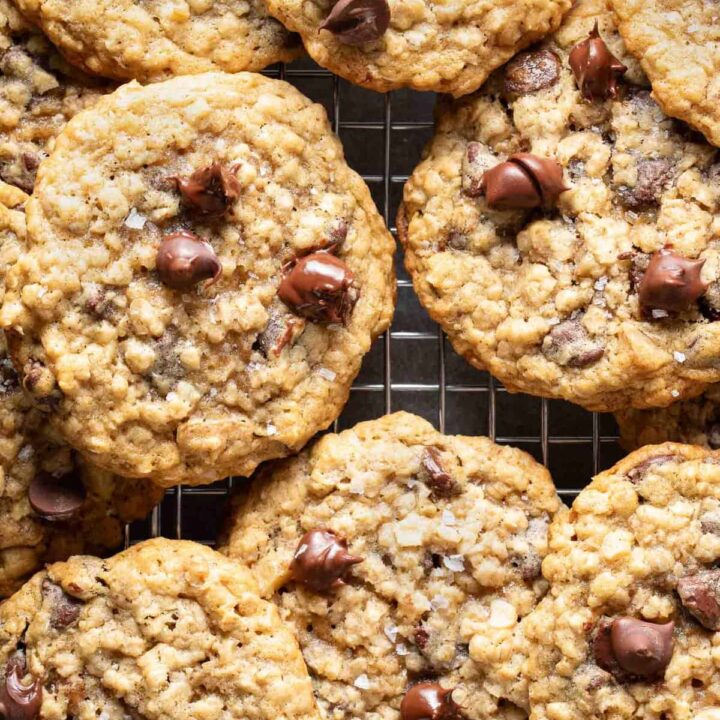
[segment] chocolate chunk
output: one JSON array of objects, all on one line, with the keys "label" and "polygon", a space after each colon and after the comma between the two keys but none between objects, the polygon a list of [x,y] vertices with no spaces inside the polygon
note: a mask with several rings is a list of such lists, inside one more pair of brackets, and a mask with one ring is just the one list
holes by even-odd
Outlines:
[{"label": "chocolate chunk", "polygon": [[5,668],[5,676],[3,681],[0,685],[0,713],[5,720],[35,720],[38,716],[42,702],[42,682],[39,678],[31,679],[29,683],[25,678],[27,674],[27,668],[24,653],[18,651],[8,659]]},{"label": "chocolate chunk", "polygon": [[222,271],[222,267],[211,245],[190,231],[184,230],[179,231],[164,235],[156,255],[156,268],[161,281],[168,287],[179,290],[188,290],[198,283],[211,278],[217,281]]},{"label": "chocolate chunk", "polygon": [[634,618],[622,617],[614,620],[610,632],[612,653],[620,667],[633,676],[643,678],[655,678],[663,674],[672,657],[674,641],[673,636],[675,625],[673,621],[663,624],[650,623]]},{"label": "chocolate chunk", "polygon": [[564,183],[562,166],[554,160],[540,157],[527,153],[517,153],[510,156],[508,160],[488,170],[483,174],[480,185],[480,192],[485,195],[488,206],[495,209],[511,209],[552,208],[561,194],[569,189]]},{"label": "chocolate chunk", "polygon": [[715,631],[720,630],[720,569],[714,569],[683,577],[679,580],[677,590],[684,607],[707,629]]},{"label": "chocolate chunk", "polygon": [[560,76],[561,63],[557,55],[549,50],[535,50],[521,53],[508,63],[505,68],[504,87],[505,93],[510,96],[516,96],[530,94],[550,87],[557,83]]},{"label": "chocolate chunk", "polygon": [[279,356],[283,349],[292,342],[295,335],[301,328],[303,321],[296,318],[287,317],[287,315],[271,311],[268,323],[264,330],[258,336],[256,342],[256,346],[266,358],[275,357]]},{"label": "chocolate chunk", "polygon": [[340,259],[325,251],[318,251],[295,260],[283,269],[283,276],[278,291],[278,296],[292,310],[299,315],[319,323],[346,323],[358,296],[354,283],[354,275],[348,266]]},{"label": "chocolate chunk", "polygon": [[705,262],[704,259],[691,260],[683,257],[668,249],[662,249],[653,254],[646,270],[638,286],[638,298],[643,312],[650,315],[655,309],[670,312],[679,312],[690,308],[704,292],[707,286],[701,279],[701,270]]},{"label": "chocolate chunk", "polygon": [[240,185],[235,175],[221,163],[217,162],[197,170],[187,177],[176,176],[170,179],[176,183],[184,204],[188,208],[202,215],[211,216],[219,216],[224,214],[230,204],[240,196]]},{"label": "chocolate chunk", "polygon": [[627,472],[627,479],[634,483],[640,482],[650,468],[656,465],[663,465],[668,462],[672,462],[673,460],[677,460],[677,455],[657,455],[654,457],[648,458]]},{"label": "chocolate chunk", "polygon": [[51,608],[50,613],[50,625],[54,628],[60,630],[66,629],[77,622],[83,603],[67,594],[60,586],[46,578],[43,582],[42,587],[42,593],[49,600]]},{"label": "chocolate chunk", "polygon": [[452,698],[453,689],[445,689],[437,682],[422,682],[411,687],[406,693],[401,703],[400,710],[401,720],[461,720],[463,717],[460,706],[455,703]]},{"label": "chocolate chunk", "polygon": [[383,36],[389,26],[390,20],[390,9],[387,0],[338,0],[319,29],[331,32],[340,43],[352,46],[359,46],[376,40]]},{"label": "chocolate chunk", "polygon": [[362,562],[363,558],[348,554],[347,541],[329,530],[315,529],[306,533],[301,539],[290,565],[290,574],[293,579],[311,589],[320,592],[335,588],[342,584],[342,580],[352,565]]},{"label": "chocolate chunk", "polygon": [[618,195],[621,202],[627,209],[635,211],[647,210],[659,204],[663,193],[675,175],[675,165],[670,159],[663,158],[659,159],[642,159],[637,162],[637,180],[634,187],[622,186],[618,188]]},{"label": "chocolate chunk", "polygon": [[442,497],[448,497],[452,495],[456,488],[456,484],[453,478],[444,468],[442,462],[442,458],[438,449],[430,446],[424,449],[421,459],[422,468],[424,472],[424,481],[432,491],[435,496]]},{"label": "chocolate chunk", "polygon": [[547,359],[561,366],[583,368],[593,364],[602,358],[604,354],[604,345],[591,338],[582,323],[580,318],[573,318],[555,325],[544,339],[542,346],[542,352]]},{"label": "chocolate chunk", "polygon": [[421,650],[425,649],[429,640],[429,634],[427,630],[422,626],[418,626],[415,630],[413,636],[413,640],[415,645]]},{"label": "chocolate chunk", "polygon": [[588,38],[576,45],[569,54],[569,62],[582,95],[586,100],[604,100],[617,97],[618,92],[617,81],[627,70],[626,66],[611,54],[606,44],[599,34],[597,21]]},{"label": "chocolate chunk", "polygon": [[31,506],[35,513],[46,520],[55,522],[71,520],[80,511],[86,496],[85,488],[79,476],[74,472],[59,478],[56,478],[47,473],[41,472],[32,479],[28,492],[28,498]]}]

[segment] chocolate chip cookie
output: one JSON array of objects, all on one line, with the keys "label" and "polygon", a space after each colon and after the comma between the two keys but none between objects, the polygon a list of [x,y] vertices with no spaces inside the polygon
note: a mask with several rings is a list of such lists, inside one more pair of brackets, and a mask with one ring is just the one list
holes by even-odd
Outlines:
[{"label": "chocolate chip cookie", "polygon": [[0,179],[28,193],[32,192],[38,165],[51,149],[55,137],[69,119],[82,109],[89,107],[105,92],[110,89],[106,83],[90,77],[67,64],[44,35],[22,18],[8,0],[0,0]]},{"label": "chocolate chip cookie", "polygon": [[720,632],[720,454],[692,446],[669,443],[637,450],[608,471],[601,473],[580,493],[571,510],[559,512],[550,529],[550,551],[543,563],[543,572],[552,585],[548,595],[524,624],[530,647],[530,695],[533,720],[564,720],[654,718],[669,720],[714,720],[720,703],[720,668],[717,657]]},{"label": "chocolate chip cookie", "polygon": [[296,641],[271,604],[260,598],[249,570],[196,543],[158,539],[143,543],[107,560],[81,555],[53,565],[37,575],[0,608],[0,700],[5,718],[129,718],[189,720],[219,718],[266,720],[319,720],[310,681]]},{"label": "chocolate chip cookie", "polygon": [[457,96],[472,92],[480,86],[492,71],[511,58],[515,53],[556,29],[562,16],[571,6],[570,0],[466,0],[451,5],[433,0],[301,0],[267,0],[268,9],[287,26],[301,35],[307,51],[316,62],[351,82],[382,92],[402,87],[451,93]]},{"label": "chocolate chip cookie", "polygon": [[227,72],[258,71],[273,63],[293,60],[303,52],[299,36],[289,33],[279,22],[269,16],[262,0],[219,0],[179,3],[163,0],[75,0],[70,3],[60,0],[13,0],[19,9],[31,20],[43,29],[70,62],[90,73],[120,80],[136,79],[143,82],[152,82],[176,76],[219,70]]},{"label": "chocolate chip cookie", "polygon": [[293,453],[337,417],[372,340],[388,326],[394,305],[393,242],[363,182],[345,163],[340,143],[330,130],[325,111],[286,83],[250,73],[189,76],[143,87],[130,83],[71,121],[58,139],[54,154],[42,165],[33,198],[26,204],[31,245],[9,272],[2,316],[14,360],[30,393],[52,409],[51,420],[58,432],[99,466],[129,477],[149,477],[160,485],[207,483],[233,474],[248,475],[259,462]]},{"label": "chocolate chip cookie", "polygon": [[527,718],[527,687],[521,670],[528,650],[519,623],[548,589],[539,569],[546,550],[548,523],[560,505],[548,472],[523,452],[480,438],[444,436],[423,419],[399,412],[323,439],[295,458],[262,469],[249,488],[236,497],[224,546],[225,552],[249,565],[258,579],[262,596],[272,598],[296,629],[321,709],[329,720],[411,720],[415,718]]},{"label": "chocolate chip cookie", "polygon": [[655,99],[667,114],[690,123],[715,145],[720,145],[720,87],[717,79],[720,68],[720,32],[717,9],[714,3],[701,0],[610,0],[618,20],[618,28],[629,50],[637,57],[651,82]]},{"label": "chocolate chip cookie", "polygon": [[716,150],[682,124],[665,116],[651,98],[646,78],[624,48],[603,0],[580,0],[552,39],[511,61],[475,95],[442,106],[436,135],[406,186],[397,227],[406,249],[406,264],[422,303],[445,330],[458,353],[495,375],[511,390],[567,399],[594,410],[667,405],[680,398],[700,393],[706,384],[720,379],[720,282],[720,259],[716,239],[720,225],[720,167]]}]

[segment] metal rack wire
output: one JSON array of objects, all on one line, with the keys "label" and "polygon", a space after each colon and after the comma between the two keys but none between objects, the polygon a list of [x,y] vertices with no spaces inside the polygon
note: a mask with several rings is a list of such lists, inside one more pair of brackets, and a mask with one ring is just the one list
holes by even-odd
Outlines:
[{"label": "metal rack wire", "polygon": [[[398,306],[393,327],[376,341],[352,389],[349,403],[332,428],[336,431],[401,408],[424,416],[444,432],[487,435],[495,441],[521,447],[550,467],[563,500],[569,502],[594,473],[612,464],[622,453],[618,447],[616,429],[611,417],[588,413],[570,404],[508,393],[495,379],[474,369],[456,355],[445,337],[416,301],[410,281],[398,259]],[[432,134],[433,95],[402,91],[380,95],[354,87],[305,59],[288,67],[278,66],[265,73],[292,83],[312,99],[325,105],[334,129],[343,142],[349,163],[363,176],[390,230],[396,235],[394,221],[402,187],[420,157],[421,148]],[[126,527],[126,544],[159,535],[214,543],[226,498],[236,480],[232,478],[207,487],[172,488],[148,520]]]}]

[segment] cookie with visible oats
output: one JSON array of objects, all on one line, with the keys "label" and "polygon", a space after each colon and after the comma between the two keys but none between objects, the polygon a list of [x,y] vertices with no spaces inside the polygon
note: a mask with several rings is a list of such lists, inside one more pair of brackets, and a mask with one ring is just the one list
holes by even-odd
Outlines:
[{"label": "cookie with visible oats", "polygon": [[188,76],[146,86],[130,83],[73,119],[58,138],[54,154],[42,165],[33,197],[26,205],[31,245],[8,273],[6,296],[1,315],[14,361],[30,394],[50,408],[50,420],[58,433],[97,465],[124,476],[149,478],[158,485],[203,484],[232,475],[247,475],[262,461],[291,454],[338,416],[372,340],[388,326],[394,306],[393,242],[361,178],[346,165],[340,143],[332,133],[324,110],[286,83],[249,73]]},{"label": "cookie with visible oats", "polygon": [[716,720],[720,699],[720,668],[717,661],[720,626],[720,454],[688,445],[669,443],[641,448],[598,476],[579,495],[571,509],[559,512],[551,526],[549,550],[542,567],[552,589],[524,624],[530,647],[529,678],[533,720],[561,720],[661,718],[668,720]]},{"label": "cookie with visible oats", "polygon": [[263,593],[280,607],[282,617],[295,626],[323,715],[334,720],[426,717],[421,708],[443,707],[448,718],[458,704],[466,720],[527,718],[527,689],[522,670],[527,651],[520,624],[548,589],[539,569],[546,550],[548,524],[560,505],[548,471],[520,450],[496,445],[487,438],[442,435],[424,420],[406,413],[396,413],[335,435],[327,435],[297,457],[265,468],[235,497],[223,545],[226,553],[251,567]]},{"label": "cookie with visible oats", "polygon": [[700,393],[708,383],[720,380],[717,358],[720,347],[720,255],[715,241],[720,220],[720,165],[717,150],[684,125],[664,115],[651,96],[646,77],[624,47],[604,0],[579,0],[554,35],[495,74],[479,93],[441,107],[435,136],[405,188],[397,229],[406,248],[405,261],[421,301],[448,335],[456,350],[476,366],[489,370],[511,390],[570,400],[593,410],[662,406]]}]

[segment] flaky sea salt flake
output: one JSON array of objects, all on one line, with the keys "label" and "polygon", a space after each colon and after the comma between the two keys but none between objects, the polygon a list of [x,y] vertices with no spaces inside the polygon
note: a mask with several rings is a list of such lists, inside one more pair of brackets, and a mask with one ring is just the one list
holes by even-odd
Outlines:
[{"label": "flaky sea salt flake", "polygon": [[135,230],[139,230],[143,229],[148,219],[143,215],[137,212],[137,211],[133,206],[124,221],[125,226],[131,229]]},{"label": "flaky sea salt flake", "polygon": [[366,690],[370,688],[370,683],[368,678],[366,674],[361,674],[355,679],[354,684],[355,687]]},{"label": "flaky sea salt flake", "polygon": [[444,566],[453,572],[462,572],[464,569],[464,559],[462,555],[456,554],[458,555],[451,555],[443,557],[443,562]]}]

